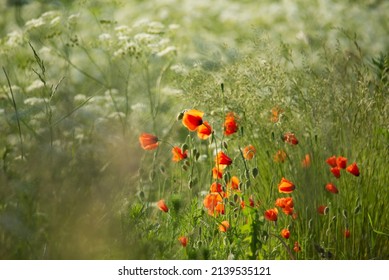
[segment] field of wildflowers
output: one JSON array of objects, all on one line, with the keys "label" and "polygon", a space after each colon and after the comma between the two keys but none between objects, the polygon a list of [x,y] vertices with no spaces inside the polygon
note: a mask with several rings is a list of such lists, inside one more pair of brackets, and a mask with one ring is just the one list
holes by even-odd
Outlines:
[{"label": "field of wildflowers", "polygon": [[389,213],[385,210],[388,197],[389,135],[389,4],[385,1],[286,0],[280,1],[189,0],[129,1],[10,1],[0,3],[0,67],[0,259],[267,259],[272,260],[309,259],[389,259]]}]

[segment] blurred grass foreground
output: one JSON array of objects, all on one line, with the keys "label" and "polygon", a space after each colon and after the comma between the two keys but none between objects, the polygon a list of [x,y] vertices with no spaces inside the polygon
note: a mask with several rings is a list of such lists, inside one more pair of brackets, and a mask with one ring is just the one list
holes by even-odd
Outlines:
[{"label": "blurred grass foreground", "polygon": [[[286,259],[389,259],[389,214],[385,209],[388,198],[389,138],[389,1],[286,0],[274,1],[226,0],[90,1],[2,0],[0,6],[0,259],[245,259],[249,258]],[[242,193],[227,199],[225,216],[234,230],[222,233],[217,230],[223,218],[209,216],[202,202],[212,182],[213,153],[221,147],[234,155],[235,164],[221,180],[228,181],[233,173],[239,176]],[[265,209],[273,208],[277,193],[272,188],[284,175],[296,184],[295,201],[298,217],[295,221],[286,217],[271,225],[264,217]],[[198,140],[182,126],[179,114],[189,108],[203,110],[215,131],[207,142]],[[333,155],[344,156],[357,163],[362,174],[357,178],[343,176],[336,180],[328,171],[324,160]],[[217,136],[220,121],[229,110],[239,115],[239,136]],[[146,131],[162,139],[157,151],[144,151],[139,144],[138,136]],[[182,145],[183,150],[190,149],[188,160],[182,164],[171,161],[171,145]],[[257,154],[253,161],[246,163],[239,153],[246,144],[254,144]],[[292,130],[300,140],[296,148],[279,141],[280,134]],[[329,179],[344,188],[337,197],[321,192]],[[251,210],[239,210],[237,200],[249,199],[256,201]],[[274,237],[284,226],[292,233],[289,241]],[[167,215],[155,205],[162,197],[171,209]],[[311,172],[301,168],[301,160],[307,153]],[[317,203],[323,203],[328,209],[315,216]],[[276,151],[283,160],[273,160]],[[343,238],[344,227],[348,232],[347,240]]]}]

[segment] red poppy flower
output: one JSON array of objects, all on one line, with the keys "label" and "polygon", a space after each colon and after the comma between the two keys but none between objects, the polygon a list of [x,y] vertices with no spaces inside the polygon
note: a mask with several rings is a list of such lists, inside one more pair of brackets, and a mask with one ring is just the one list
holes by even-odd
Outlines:
[{"label": "red poppy flower", "polygon": [[210,188],[210,192],[212,193],[213,192],[221,193],[223,191],[222,187],[223,186],[219,183],[214,182],[214,184],[213,182]]},{"label": "red poppy flower", "polygon": [[222,221],[220,225],[219,226],[219,231],[224,232],[226,232],[230,227],[230,225],[228,221]]},{"label": "red poppy flower", "polygon": [[152,150],[157,148],[159,144],[158,140],[159,140],[157,136],[150,134],[146,133],[142,133],[139,137],[139,141],[141,146],[144,150]]},{"label": "red poppy flower", "polygon": [[186,236],[182,236],[178,238],[179,241],[182,246],[185,247],[187,246],[188,238]]},{"label": "red poppy flower", "polygon": [[296,241],[294,244],[294,248],[293,249],[296,253],[301,251],[301,248],[298,242]]},{"label": "red poppy flower", "polygon": [[347,228],[346,228],[344,232],[344,236],[345,238],[349,238],[351,234],[350,230]]},{"label": "red poppy flower", "polygon": [[347,158],[340,156],[336,159],[337,166],[342,169],[345,169],[347,165]]},{"label": "red poppy flower", "polygon": [[275,107],[271,109],[271,120],[273,123],[277,123],[280,119],[281,115],[283,112],[283,110],[278,107]]},{"label": "red poppy flower", "polygon": [[215,159],[216,165],[216,166],[223,165],[227,166],[232,164],[232,162],[231,158],[228,157],[224,152],[220,151],[217,155]]},{"label": "red poppy flower", "polygon": [[212,172],[214,180],[215,179],[221,179],[223,175],[223,169],[217,167],[213,167]]},{"label": "red poppy flower", "polygon": [[326,163],[330,165],[331,167],[335,167],[337,166],[336,161],[336,156],[332,156],[326,159]]},{"label": "red poppy flower", "polygon": [[205,197],[203,202],[204,206],[204,207],[208,209],[208,214],[212,216],[214,216],[216,210],[216,213],[219,213],[219,211],[224,210],[221,206],[218,207],[219,204],[222,204],[222,200],[223,200],[222,196],[218,193],[214,192],[209,194]]},{"label": "red poppy flower", "polygon": [[183,113],[182,121],[183,125],[191,131],[195,131],[202,123],[203,125],[203,120],[202,118],[204,114],[203,112],[195,109],[191,109],[186,111]]},{"label": "red poppy flower", "polygon": [[237,176],[232,176],[230,181],[229,185],[232,189],[237,190],[239,189],[240,180],[239,179]]},{"label": "red poppy flower", "polygon": [[293,208],[294,206],[293,198],[291,197],[287,197],[283,198],[280,198],[276,199],[276,201],[275,205],[281,208],[283,208],[288,207]]},{"label": "red poppy flower", "polygon": [[178,162],[187,158],[188,154],[188,151],[182,152],[182,150],[178,147],[176,146],[172,148],[172,152],[173,156],[172,160],[175,162]]},{"label": "red poppy flower", "polygon": [[278,188],[280,193],[291,193],[295,189],[295,185],[290,181],[284,178],[282,178],[280,184],[279,182]]},{"label": "red poppy flower", "polygon": [[328,210],[328,207],[324,205],[319,205],[321,206],[318,206],[317,210],[319,214],[323,215],[327,215],[326,214]]},{"label": "red poppy flower", "polygon": [[287,157],[287,155],[285,151],[281,150],[279,150],[274,156],[274,161],[280,163],[286,162],[285,161]]},{"label": "red poppy flower", "polygon": [[355,162],[353,163],[346,168],[347,171],[355,176],[359,176],[360,174],[359,169],[356,163]]},{"label": "red poppy flower", "polygon": [[204,121],[201,125],[198,126],[197,130],[197,134],[200,139],[205,140],[210,136],[212,132],[212,128],[208,122]]},{"label": "red poppy flower", "polygon": [[281,230],[281,236],[286,239],[289,239],[290,235],[290,231],[287,229],[285,228]]},{"label": "red poppy flower", "polygon": [[340,168],[337,166],[333,167],[330,169],[330,170],[333,175],[337,178],[340,178],[341,174],[340,173]]},{"label": "red poppy flower", "polygon": [[219,214],[220,214],[224,215],[225,213],[225,207],[224,203],[218,203],[215,208],[215,211]]},{"label": "red poppy flower", "polygon": [[250,195],[249,200],[249,205],[252,207],[256,206],[255,205],[255,203],[252,195]]},{"label": "red poppy flower", "polygon": [[224,134],[227,136],[233,134],[238,131],[238,126],[236,121],[235,114],[231,112],[229,113],[228,113],[225,119],[224,126]]},{"label": "red poppy flower", "polygon": [[163,199],[162,199],[157,202],[157,206],[160,210],[164,212],[168,212],[169,210]]},{"label": "red poppy flower", "polygon": [[254,146],[250,144],[251,145],[246,146],[243,150],[243,156],[246,160],[250,160],[255,156],[256,152],[256,150]]},{"label": "red poppy flower", "polygon": [[301,163],[303,168],[308,168],[311,164],[311,159],[309,154],[306,154],[304,159],[303,159]]},{"label": "red poppy flower", "polygon": [[295,135],[296,134],[290,133],[292,132],[288,132],[284,134],[282,140],[283,138],[283,141],[292,145],[297,145],[299,141],[298,140]]},{"label": "red poppy flower", "polygon": [[270,221],[277,221],[278,216],[278,212],[277,208],[273,208],[273,209],[266,210],[264,214],[265,219],[269,220]]},{"label": "red poppy flower", "polygon": [[331,183],[328,183],[325,187],[327,191],[328,191],[332,193],[337,194],[339,192],[335,185]]}]

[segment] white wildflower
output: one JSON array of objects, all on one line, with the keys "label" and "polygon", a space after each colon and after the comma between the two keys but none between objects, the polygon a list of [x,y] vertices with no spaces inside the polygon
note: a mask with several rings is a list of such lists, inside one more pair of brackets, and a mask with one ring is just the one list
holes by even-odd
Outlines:
[{"label": "white wildflower", "polygon": [[30,105],[31,106],[45,104],[47,101],[47,99],[35,97],[30,97],[32,98],[28,98],[24,100],[24,104],[26,105]]},{"label": "white wildflower", "polygon": [[161,57],[165,56],[170,53],[176,54],[177,52],[177,51],[176,47],[172,46],[170,46],[161,51],[156,54],[157,56]]},{"label": "white wildflower", "polygon": [[157,22],[153,21],[155,22],[151,22],[148,24],[148,28],[147,32],[153,34],[159,34],[164,32],[165,27],[162,23],[158,22]]},{"label": "white wildflower", "polygon": [[37,80],[33,81],[31,85],[30,85],[26,88],[26,92],[32,92],[32,91],[40,89],[44,87],[44,83],[40,80]]}]

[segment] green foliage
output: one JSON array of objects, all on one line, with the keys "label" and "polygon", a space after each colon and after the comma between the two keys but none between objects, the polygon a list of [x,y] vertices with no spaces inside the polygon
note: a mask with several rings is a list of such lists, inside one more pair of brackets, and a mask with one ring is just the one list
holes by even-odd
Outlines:
[{"label": "green foliage", "polygon": [[[10,1],[0,6],[0,51],[0,131],[0,259],[387,259],[389,255],[389,215],[384,211],[387,198],[387,161],[389,157],[388,26],[386,19],[389,7],[385,1],[277,1],[140,1],[56,1],[57,5],[39,1]],[[202,140],[183,126],[182,119],[185,108],[203,110],[205,119],[214,131],[207,140]],[[346,157],[349,164],[356,162],[361,174],[357,177],[342,169],[339,180],[334,177],[325,161],[332,155]],[[222,184],[224,213],[218,214],[206,208],[204,203],[213,182]],[[232,164],[224,169],[222,177],[217,179],[212,176],[216,153],[224,151],[232,160]],[[153,133],[160,141],[157,150],[145,151],[140,149],[138,138],[141,132]],[[238,130],[230,136],[223,133],[223,124],[229,111],[236,115]],[[280,197],[293,197],[293,215],[287,215],[274,202]],[[277,186],[283,177],[293,182],[297,188],[290,194],[279,193]],[[175,145],[188,152],[188,158],[173,163],[171,150]],[[278,222],[266,220],[265,210],[278,208]],[[298,140],[298,145],[292,145],[283,139],[286,132],[294,133]],[[252,159],[246,159],[244,148],[252,144],[257,151]],[[163,198],[170,210],[166,213],[159,210],[156,203]],[[327,192],[324,185],[333,182],[339,190],[338,194]],[[239,180],[239,190],[232,190],[231,181],[236,176]],[[282,228],[291,231],[289,240],[280,236]],[[182,236],[189,238],[185,248],[177,239]],[[219,230],[226,220],[231,225],[224,233]],[[320,205],[327,206],[323,215],[317,210]],[[345,229],[351,231],[348,238],[344,237]]]}]

